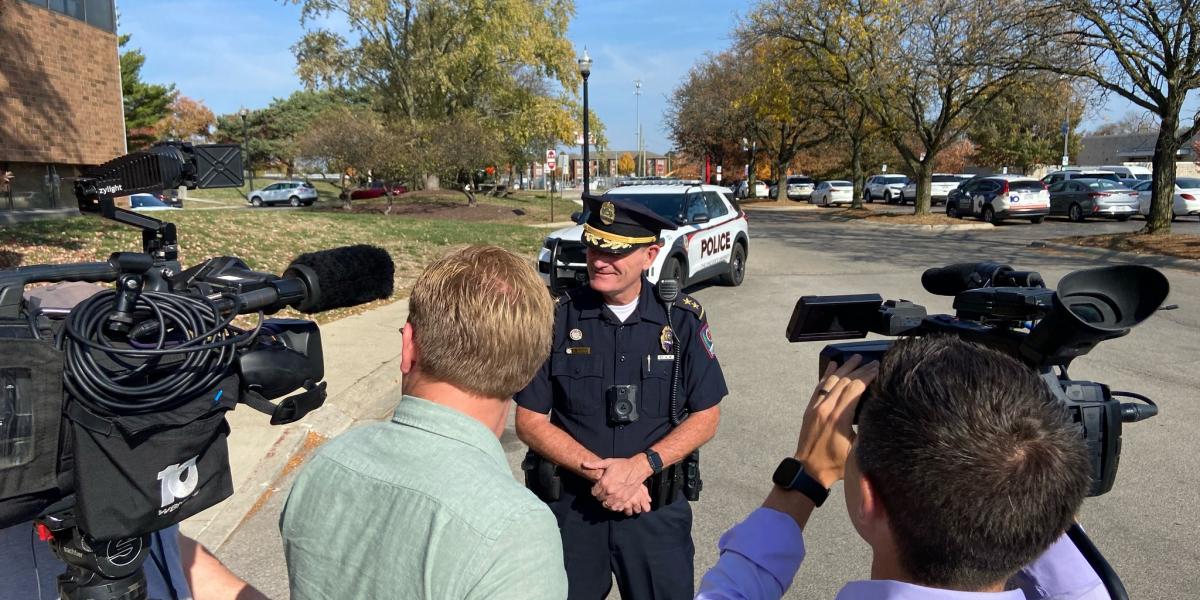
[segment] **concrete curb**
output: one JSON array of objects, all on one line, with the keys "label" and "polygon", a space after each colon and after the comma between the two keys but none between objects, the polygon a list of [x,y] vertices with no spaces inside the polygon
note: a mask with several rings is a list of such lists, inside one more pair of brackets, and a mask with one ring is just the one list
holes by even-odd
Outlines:
[{"label": "concrete curb", "polygon": [[1040,249],[1044,248],[1082,253],[1112,261],[1118,261],[1155,267],[1170,268],[1200,273],[1200,260],[1180,258],[1153,254],[1141,254],[1084,246],[1066,244],[1044,241],[1032,241],[1026,247]]},{"label": "concrete curb", "polygon": [[570,221],[566,221],[564,222],[558,222],[550,223],[536,224],[528,225],[531,227],[542,229],[556,229],[575,226],[577,223]]},{"label": "concrete curb", "polygon": [[803,204],[799,203],[795,205],[787,205],[783,206],[763,204],[740,204],[741,208],[748,211],[779,212],[803,212],[821,210],[825,207],[805,203]]}]

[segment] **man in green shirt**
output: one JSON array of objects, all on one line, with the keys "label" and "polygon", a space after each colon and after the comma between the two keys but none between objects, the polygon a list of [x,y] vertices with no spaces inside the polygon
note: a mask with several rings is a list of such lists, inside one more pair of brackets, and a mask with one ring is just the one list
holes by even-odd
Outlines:
[{"label": "man in green shirt", "polygon": [[551,510],[513,478],[498,438],[504,430],[513,394],[525,386],[548,356],[553,317],[553,302],[537,275],[523,260],[498,247],[480,246],[459,251],[429,265],[413,287],[402,346],[403,398],[390,421],[355,428],[320,448],[296,478],[280,521],[293,599],[403,598],[408,599],[563,599],[567,594],[560,535]]}]

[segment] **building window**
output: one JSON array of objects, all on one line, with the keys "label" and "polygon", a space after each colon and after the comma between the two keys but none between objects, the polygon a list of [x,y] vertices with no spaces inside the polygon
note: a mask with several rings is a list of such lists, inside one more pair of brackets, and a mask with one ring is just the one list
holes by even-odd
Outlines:
[{"label": "building window", "polygon": [[65,179],[75,177],[75,168],[64,165],[56,165],[21,163],[11,163],[6,167],[13,175],[7,195],[0,195],[0,210],[29,210],[63,208],[68,207],[71,194],[71,183]]},{"label": "building window", "polygon": [[113,4],[113,0],[86,0],[86,20],[89,24],[108,32],[114,32]]}]

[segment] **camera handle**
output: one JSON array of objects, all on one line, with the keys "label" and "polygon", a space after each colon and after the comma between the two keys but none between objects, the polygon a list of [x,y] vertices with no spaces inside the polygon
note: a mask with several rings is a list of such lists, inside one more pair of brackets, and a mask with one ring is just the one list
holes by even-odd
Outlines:
[{"label": "camera handle", "polygon": [[1078,523],[1073,523],[1067,530],[1068,537],[1084,557],[1100,579],[1112,600],[1128,600],[1128,595],[1125,588],[1118,575],[1084,531]]}]

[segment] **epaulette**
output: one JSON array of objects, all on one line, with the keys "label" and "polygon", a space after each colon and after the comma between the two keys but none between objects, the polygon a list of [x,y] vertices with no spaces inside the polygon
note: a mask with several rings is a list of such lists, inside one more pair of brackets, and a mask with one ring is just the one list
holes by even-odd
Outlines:
[{"label": "epaulette", "polygon": [[675,300],[674,306],[684,309],[696,315],[699,319],[704,320],[705,312],[702,306],[693,297],[683,294]]}]

